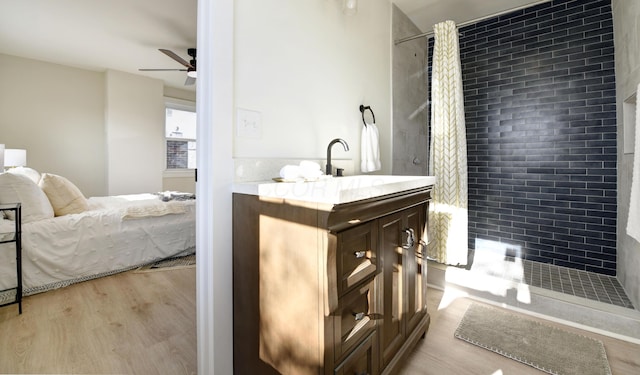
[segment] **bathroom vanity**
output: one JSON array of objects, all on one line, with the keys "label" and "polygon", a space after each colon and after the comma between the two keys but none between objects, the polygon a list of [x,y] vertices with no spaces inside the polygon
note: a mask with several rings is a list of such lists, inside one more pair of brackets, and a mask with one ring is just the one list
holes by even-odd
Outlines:
[{"label": "bathroom vanity", "polygon": [[233,207],[233,252],[234,372],[240,374],[392,374],[428,329],[430,319],[426,307],[426,264],[425,249],[428,206],[435,177],[367,175],[327,179],[315,182],[242,184],[234,186]]}]

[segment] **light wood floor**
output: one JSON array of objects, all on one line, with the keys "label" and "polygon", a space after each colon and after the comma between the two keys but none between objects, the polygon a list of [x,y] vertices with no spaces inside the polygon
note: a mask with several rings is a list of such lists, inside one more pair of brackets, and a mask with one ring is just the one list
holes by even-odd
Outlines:
[{"label": "light wood floor", "polygon": [[[400,374],[405,375],[455,374],[460,375],[468,374],[499,375],[516,374],[520,375],[533,374],[544,374],[541,371],[455,338],[454,333],[467,308],[473,301],[467,298],[460,298],[451,292],[444,293],[442,290],[428,289],[428,308],[431,318],[431,324],[425,339],[420,341],[406,363]],[[579,333],[583,335],[599,339],[603,341],[613,375],[640,375],[640,345],[634,344],[570,327],[527,315],[527,318],[539,320],[547,324],[554,325],[566,330]]]},{"label": "light wood floor", "polygon": [[[196,374],[195,268],[144,273],[127,272],[24,298],[22,315],[17,315],[17,306],[0,307],[0,373],[62,373],[177,374]],[[430,288],[428,304],[431,317],[431,326],[425,339],[420,341],[401,372],[402,375],[455,374],[542,374],[537,370],[454,338],[453,334],[471,300],[454,296]],[[582,331],[585,335],[598,338],[604,342],[613,374],[640,374],[640,346]],[[562,326],[566,330],[579,331],[570,327]]]},{"label": "light wood floor", "polygon": [[18,315],[17,304],[0,308],[0,373],[38,373],[167,374],[196,374],[196,352],[195,268],[143,273],[129,272],[77,284],[64,288],[27,297],[23,301],[23,315]]}]

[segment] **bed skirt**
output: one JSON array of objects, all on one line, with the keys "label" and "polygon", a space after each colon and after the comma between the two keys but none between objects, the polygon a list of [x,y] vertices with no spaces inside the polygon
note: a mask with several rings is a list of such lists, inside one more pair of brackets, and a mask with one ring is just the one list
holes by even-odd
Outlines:
[{"label": "bed skirt", "polygon": [[[142,264],[134,265],[124,268],[110,271],[94,275],[89,275],[74,279],[61,281],[49,284],[26,289],[23,290],[23,296],[27,296],[65,287],[78,283],[95,279],[128,271],[154,263],[167,258],[159,258],[150,262],[146,262]],[[195,248],[191,248],[183,251],[170,257],[171,258],[195,254]],[[3,302],[0,296],[0,304]]]}]

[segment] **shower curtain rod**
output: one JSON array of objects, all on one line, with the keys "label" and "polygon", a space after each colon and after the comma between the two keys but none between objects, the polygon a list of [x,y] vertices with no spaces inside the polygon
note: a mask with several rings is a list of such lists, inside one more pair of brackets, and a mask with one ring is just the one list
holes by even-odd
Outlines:
[{"label": "shower curtain rod", "polygon": [[[457,25],[458,28],[467,26],[481,21],[499,16],[523,9],[524,9],[547,2],[553,1],[551,0],[541,0],[525,5],[518,7],[512,8],[489,15],[481,17],[471,20],[463,22]],[[424,37],[429,37],[434,35],[434,30],[427,32],[395,40],[393,45],[397,45],[405,42]]]}]

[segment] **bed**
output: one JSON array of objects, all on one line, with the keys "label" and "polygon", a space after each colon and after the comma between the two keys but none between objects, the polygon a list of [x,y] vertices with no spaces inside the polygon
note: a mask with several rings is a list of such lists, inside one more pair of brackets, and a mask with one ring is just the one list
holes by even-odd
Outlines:
[{"label": "bed", "polygon": [[[29,295],[70,285],[74,283],[125,271],[163,259],[195,253],[195,198],[189,194],[167,193],[156,193],[84,198],[77,188],[63,177],[49,174],[28,176],[14,172],[0,174],[0,203],[10,203],[18,201],[22,203],[22,251],[23,295]],[[0,249],[0,290],[15,286],[15,253],[12,248],[13,244],[1,244]],[[13,217],[0,218],[0,232],[12,231],[14,226]],[[51,213],[47,207],[48,203],[51,207]]]}]

